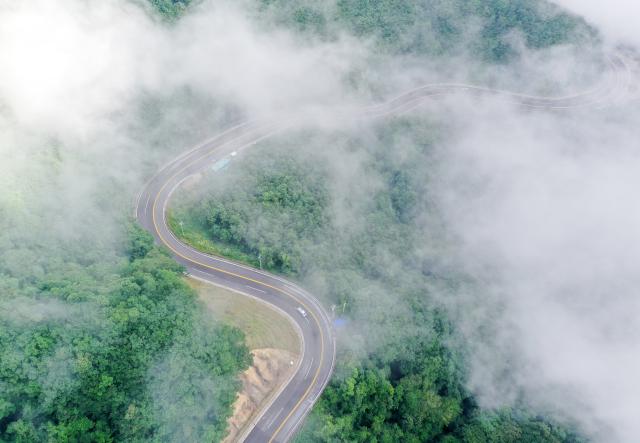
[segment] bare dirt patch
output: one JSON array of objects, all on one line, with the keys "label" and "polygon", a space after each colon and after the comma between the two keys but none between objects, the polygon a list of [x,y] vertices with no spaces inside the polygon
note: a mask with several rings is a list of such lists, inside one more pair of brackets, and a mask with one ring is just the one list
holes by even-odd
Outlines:
[{"label": "bare dirt patch", "polygon": [[234,442],[243,429],[269,401],[280,386],[289,379],[295,367],[297,355],[285,350],[265,348],[253,350],[253,365],[241,375],[243,388],[234,405],[234,412],[229,421],[229,434],[223,442],[227,443]]}]

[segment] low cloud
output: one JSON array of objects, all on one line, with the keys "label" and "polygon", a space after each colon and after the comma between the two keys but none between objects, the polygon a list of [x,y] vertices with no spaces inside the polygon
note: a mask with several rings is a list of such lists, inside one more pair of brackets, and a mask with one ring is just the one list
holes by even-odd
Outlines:
[{"label": "low cloud", "polygon": [[632,105],[621,109],[589,110],[564,114],[526,113],[498,105],[486,105],[464,119],[465,129],[447,150],[441,171],[444,180],[439,193],[448,225],[459,242],[458,258],[461,268],[475,279],[477,285],[455,302],[459,324],[473,353],[472,388],[486,405],[495,406],[520,399],[559,416],[578,420],[598,441],[633,442],[640,432],[637,420],[640,359],[640,211],[634,202],[640,164],[638,121],[640,116]]},{"label": "low cloud", "polygon": [[203,2],[175,26],[164,24],[149,11],[133,3],[120,0],[110,0],[96,4],[70,0],[53,3],[45,0],[37,0],[32,2],[0,5],[0,67],[1,76],[0,97],[5,109],[20,124],[58,134],[68,132],[80,135],[97,128],[110,113],[126,109],[142,92],[169,93],[177,88],[188,86],[213,97],[225,97],[252,111],[266,113],[339,97],[341,76],[347,71],[359,51],[354,42],[342,40],[328,44],[305,45],[297,42],[291,34],[283,31],[259,31],[243,10],[224,2]]},{"label": "low cloud", "polygon": [[606,2],[594,0],[552,0],[557,4],[578,15],[582,16],[599,29],[610,43],[618,44],[623,43],[635,45],[640,45],[640,34],[637,24],[637,18],[640,13],[640,5],[637,1],[631,0],[611,0]]},{"label": "low cloud", "polygon": [[17,2],[0,2],[0,157],[4,158],[0,166],[0,211],[12,216],[21,211],[33,218],[46,211],[33,211],[34,207],[47,208],[47,224],[57,233],[74,236],[86,226],[108,224],[106,213],[114,207],[132,204],[122,196],[135,195],[145,178],[164,158],[215,133],[238,118],[275,117],[281,113],[298,113],[307,107],[337,103],[343,100],[342,82],[351,65],[365,50],[347,37],[327,43],[300,43],[287,31],[259,29],[246,10],[230,2],[205,1],[190,10],[178,23],[168,24],[142,3],[123,0],[109,0],[96,4],[79,0]]}]

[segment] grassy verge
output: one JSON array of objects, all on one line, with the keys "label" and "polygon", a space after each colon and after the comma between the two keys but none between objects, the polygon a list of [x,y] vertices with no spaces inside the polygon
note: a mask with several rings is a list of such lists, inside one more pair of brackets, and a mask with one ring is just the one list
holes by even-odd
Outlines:
[{"label": "grassy verge", "polygon": [[[232,245],[227,245],[214,242],[208,238],[207,234],[198,224],[191,222],[188,215],[182,215],[178,212],[169,210],[167,213],[167,221],[169,227],[176,237],[186,244],[204,253],[227,258],[257,268],[260,266],[259,260],[253,256],[246,253]],[[181,227],[180,222],[183,223]]]},{"label": "grassy verge", "polygon": [[[300,354],[300,343],[299,338],[292,324],[279,312],[258,301],[246,296],[192,279],[188,279],[189,285],[195,289],[208,308],[214,312],[218,320],[241,329],[245,333],[247,346],[251,349],[269,348],[282,349],[296,354]],[[212,241],[202,227],[190,217],[179,210],[167,211],[167,221],[169,227],[176,237],[186,244],[204,253],[223,257],[258,268],[260,263],[255,257],[245,253],[232,245],[226,245]]]},{"label": "grassy verge", "polygon": [[279,312],[258,301],[231,291],[201,282],[194,279],[188,279],[189,285],[196,290],[208,309],[210,309],[220,321],[238,328],[245,333],[247,346],[251,349],[273,348],[286,350],[296,354],[300,354],[300,340],[292,324]]}]

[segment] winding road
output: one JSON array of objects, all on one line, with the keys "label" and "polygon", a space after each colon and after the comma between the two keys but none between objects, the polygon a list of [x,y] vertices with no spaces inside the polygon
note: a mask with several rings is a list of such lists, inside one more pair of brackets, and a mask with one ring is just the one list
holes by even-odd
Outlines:
[{"label": "winding road", "polygon": [[[190,276],[264,301],[287,315],[296,326],[302,339],[302,353],[292,376],[246,429],[239,439],[246,442],[287,442],[296,431],[328,383],[334,367],[336,352],[336,341],[330,316],[319,301],[303,289],[281,277],[221,258],[202,253],[183,243],[174,236],[167,224],[166,209],[173,193],[187,179],[207,169],[215,162],[247,148],[287,128],[282,122],[247,122],[235,126],[174,159],[153,176],[138,197],[135,213],[138,222],[153,235],[158,243],[168,248],[178,262],[184,265]],[[537,97],[461,84],[433,84],[414,89],[382,104],[365,108],[357,117],[376,118],[408,112],[429,98],[460,93],[494,96],[527,108],[551,110],[563,110],[604,105],[621,101],[630,92],[632,73],[624,56],[616,53],[608,57],[609,68],[605,80],[593,90],[570,96],[554,98]]]}]

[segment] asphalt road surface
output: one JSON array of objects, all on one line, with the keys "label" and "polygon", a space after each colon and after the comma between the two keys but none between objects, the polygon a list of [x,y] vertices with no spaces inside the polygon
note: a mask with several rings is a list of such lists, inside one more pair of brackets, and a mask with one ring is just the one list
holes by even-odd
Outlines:
[{"label": "asphalt road surface", "polygon": [[[176,158],[153,176],[139,196],[136,207],[136,217],[140,224],[153,234],[158,243],[167,247],[177,261],[184,265],[190,276],[263,300],[287,315],[297,327],[303,343],[302,356],[294,363],[296,369],[292,377],[263,409],[240,436],[242,442],[287,442],[298,428],[328,383],[335,363],[336,343],[330,316],[318,300],[295,284],[277,276],[197,251],[179,241],[168,228],[166,217],[166,209],[173,192],[185,181],[223,159],[231,159],[233,155],[285,129],[285,124],[273,122],[246,122],[233,127]],[[631,77],[627,59],[618,53],[608,57],[609,70],[602,83],[590,91],[570,96],[555,98],[536,97],[462,84],[435,84],[413,89],[385,103],[362,109],[358,118],[378,118],[408,112],[426,100],[453,94],[490,95],[527,108],[551,110],[563,110],[599,106],[617,102],[629,92]]]}]

